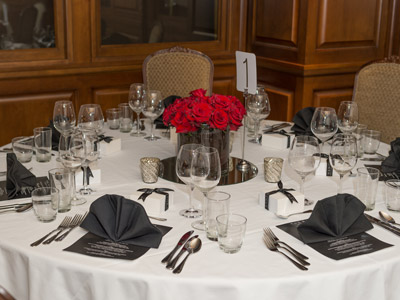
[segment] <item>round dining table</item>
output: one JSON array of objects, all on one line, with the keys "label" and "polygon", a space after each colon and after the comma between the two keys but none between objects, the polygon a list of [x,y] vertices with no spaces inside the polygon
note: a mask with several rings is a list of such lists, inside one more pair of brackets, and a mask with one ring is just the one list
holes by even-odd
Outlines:
[{"label": "round dining table", "polygon": [[[289,149],[273,149],[267,145],[245,142],[244,158],[259,168],[257,176],[247,181],[230,185],[216,186],[216,190],[231,194],[230,212],[244,215],[247,219],[247,228],[241,250],[234,254],[224,253],[215,241],[208,240],[204,231],[194,230],[202,240],[202,250],[190,256],[181,274],[174,274],[160,262],[174,247],[183,234],[192,229],[191,224],[194,220],[180,216],[178,212],[189,205],[188,186],[159,178],[155,184],[146,184],[142,181],[139,163],[141,157],[156,157],[163,159],[176,156],[176,143],[167,137],[152,142],[107,128],[104,135],[121,138],[121,150],[109,155],[102,154],[97,163],[101,171],[101,183],[91,185],[95,190],[83,205],[75,206],[68,213],[59,213],[55,221],[47,223],[38,222],[32,210],[21,213],[0,213],[0,285],[6,288],[17,300],[98,300],[102,299],[181,300],[227,299],[231,300],[270,299],[338,300],[342,299],[361,300],[400,300],[400,237],[376,225],[367,233],[393,246],[372,253],[339,260],[333,260],[321,254],[294,237],[276,227],[278,225],[308,218],[309,214],[296,215],[283,220],[259,204],[259,193],[276,187],[276,183],[269,183],[264,180],[264,157],[280,157],[285,158],[282,175],[283,187],[299,189],[300,176],[291,169],[287,161]],[[87,212],[91,203],[101,196],[107,194],[115,194],[127,197],[141,188],[170,188],[174,190],[174,200],[171,208],[159,216],[168,219],[164,222],[151,220],[155,224],[173,227],[163,238],[158,248],[152,248],[137,260],[128,260],[92,257],[64,250],[87,233],[85,229],[77,227],[63,241],[35,247],[29,245],[57,227],[64,217]],[[282,255],[268,250],[263,240],[263,230],[269,226],[278,237],[300,252],[309,257],[308,271],[301,271]],[[305,182],[306,198],[317,201],[337,194],[338,175],[333,177],[309,175]],[[24,164],[36,176],[47,176],[48,170],[62,165],[56,160],[57,154],[48,163],[37,163],[34,156],[31,162]],[[377,218],[380,210],[387,211],[385,205],[384,183],[379,181],[375,209],[368,213]],[[232,156],[242,158],[242,128],[234,136]],[[355,194],[355,177],[345,176],[343,184],[343,193]],[[0,153],[0,171],[6,171],[6,153]],[[201,207],[202,194],[195,189],[194,204]],[[389,145],[381,144],[378,153],[388,155]],[[1,201],[0,204],[26,202],[27,199]],[[366,162],[359,160],[352,173]],[[390,212],[395,219],[400,220],[400,213]],[[161,136],[165,130],[155,130]],[[325,152],[330,150],[325,142]],[[4,175],[0,181],[6,180]]]}]

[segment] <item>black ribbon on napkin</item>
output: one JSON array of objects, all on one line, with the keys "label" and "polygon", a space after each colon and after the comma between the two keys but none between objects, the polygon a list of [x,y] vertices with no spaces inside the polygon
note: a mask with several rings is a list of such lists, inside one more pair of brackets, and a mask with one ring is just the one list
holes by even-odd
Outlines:
[{"label": "black ribbon on napkin", "polygon": [[265,193],[265,209],[269,209],[269,196],[280,192],[281,193],[285,195],[289,200],[292,204],[294,202],[298,203],[298,202],[294,196],[289,192],[295,190],[291,188],[289,189],[285,188],[284,190],[283,185],[283,184],[280,180],[277,184],[278,184],[278,189],[276,190]]},{"label": "black ribbon on napkin", "polygon": [[330,163],[329,159],[329,155],[324,153],[317,153],[313,155],[316,156],[320,156],[321,158],[325,158],[326,160],[327,165],[326,170],[326,176],[333,176],[333,169]]},{"label": "black ribbon on napkin", "polygon": [[137,190],[138,191],[143,192],[138,198],[138,200],[143,200],[141,201],[145,202],[146,198],[154,192],[165,196],[165,210],[168,210],[169,206],[169,193],[168,195],[167,191],[174,191],[173,189],[167,188],[156,188],[152,189],[146,188],[142,188]]},{"label": "black ribbon on napkin", "polygon": [[17,156],[13,153],[7,153],[7,173],[6,186],[8,199],[12,199],[17,197],[19,195],[23,195],[27,197],[31,196],[31,192],[36,185],[37,179],[35,175],[34,175],[18,161]]},{"label": "black ribbon on napkin", "polygon": [[289,148],[290,146],[290,142],[291,138],[289,137],[291,137],[286,131],[282,129],[283,130],[278,131],[274,131],[264,132],[264,134],[277,134],[282,135],[287,137],[287,147],[285,148]]},{"label": "black ribbon on napkin", "polygon": [[158,248],[162,238],[162,232],[155,226],[151,223],[143,207],[140,203],[130,200],[118,195],[109,195],[107,194],[97,199],[91,204],[89,212],[87,216],[80,226],[92,233],[103,238],[110,239],[115,242],[123,242],[129,244],[145,247]]},{"label": "black ribbon on napkin", "polygon": [[400,137],[398,137],[398,138],[390,143],[391,147],[391,149],[387,158],[382,162],[381,167],[382,172],[386,173],[390,173],[394,172],[398,174],[400,173]]},{"label": "black ribbon on napkin", "polygon": [[372,224],[368,220],[364,215],[365,205],[357,198],[350,194],[340,194],[326,198],[317,202],[309,219],[297,227],[302,241],[307,244],[325,241],[335,238],[345,237],[361,233],[373,228]]}]

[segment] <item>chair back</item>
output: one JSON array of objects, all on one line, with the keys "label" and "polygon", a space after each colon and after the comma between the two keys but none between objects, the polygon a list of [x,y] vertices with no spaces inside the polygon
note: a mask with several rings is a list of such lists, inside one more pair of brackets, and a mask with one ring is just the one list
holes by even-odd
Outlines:
[{"label": "chair back", "polygon": [[7,290],[5,290],[1,285],[0,287],[0,300],[15,300],[15,298],[9,294]]},{"label": "chair back", "polygon": [[207,90],[208,95],[212,94],[213,77],[214,69],[213,63],[208,56],[198,51],[177,46],[172,48],[158,51],[146,57],[143,63],[143,79],[147,89],[156,90],[160,90],[163,98],[173,95],[184,97],[189,96],[189,92],[201,88]]},{"label": "chair back", "polygon": [[397,55],[383,60],[375,61],[364,66],[356,74],[353,97],[353,101],[357,102],[359,109],[359,123],[366,124],[369,129],[377,130],[381,132],[381,142],[389,143],[400,136],[400,59]]}]

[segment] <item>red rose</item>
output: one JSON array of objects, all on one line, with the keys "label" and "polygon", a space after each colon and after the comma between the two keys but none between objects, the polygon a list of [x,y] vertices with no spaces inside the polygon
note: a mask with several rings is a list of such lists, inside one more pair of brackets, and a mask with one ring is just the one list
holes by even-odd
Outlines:
[{"label": "red rose", "polygon": [[196,97],[205,97],[206,93],[206,90],[202,89],[199,89],[195,90],[191,92],[190,93],[191,96]]},{"label": "red rose", "polygon": [[177,112],[175,116],[171,121],[171,126],[172,124],[175,128],[176,126],[176,132],[179,133],[184,133],[192,131],[196,131],[197,129],[190,121],[186,116],[187,115],[183,112]]},{"label": "red rose", "polygon": [[239,108],[233,108],[230,112],[229,116],[230,118],[231,127],[230,129],[234,131],[236,131],[238,127],[242,126],[242,122],[243,116]]},{"label": "red rose", "polygon": [[228,125],[228,121],[229,121],[228,115],[224,110],[220,109],[216,109],[213,114],[211,118],[211,122],[210,127],[212,128],[216,128],[222,130],[226,130]]},{"label": "red rose", "polygon": [[193,105],[192,112],[193,118],[195,122],[200,123],[208,122],[208,121],[210,118],[212,110],[211,106],[209,104],[200,102],[201,103],[194,103]]},{"label": "red rose", "polygon": [[229,110],[230,104],[231,106],[231,101],[227,96],[214,94],[213,96],[212,96],[215,108],[219,109],[228,110]]}]

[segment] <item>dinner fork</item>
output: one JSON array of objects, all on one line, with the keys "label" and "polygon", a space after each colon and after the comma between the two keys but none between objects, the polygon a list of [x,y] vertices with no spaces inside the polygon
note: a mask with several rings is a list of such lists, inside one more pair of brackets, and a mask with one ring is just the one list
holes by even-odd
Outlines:
[{"label": "dinner fork", "polygon": [[60,236],[55,239],[57,241],[61,241],[75,228],[81,224],[86,217],[88,213],[87,211],[83,216],[81,215],[77,215],[79,216],[75,221],[73,224],[70,224],[69,229],[64,233]]},{"label": "dinner fork", "polygon": [[274,242],[279,243],[285,246],[295,253],[296,253],[297,256],[302,258],[304,260],[309,259],[308,257],[297,251],[293,248],[284,242],[280,240],[279,239],[273,232],[270,228],[266,227],[268,228],[264,228],[264,231]]},{"label": "dinner fork", "polygon": [[32,247],[40,245],[45,239],[55,232],[60,230],[62,229],[63,231],[63,228],[68,226],[72,218],[68,216],[66,216],[57,228],[53,230],[49,233],[40,239],[29,245]]},{"label": "dinner fork", "polygon": [[76,214],[69,223],[65,226],[61,228],[60,229],[58,232],[43,242],[43,244],[49,244],[57,238],[63,231],[67,229],[71,226],[76,223],[81,216],[82,215]]},{"label": "dinner fork", "polygon": [[304,271],[306,271],[309,269],[294,260],[284,253],[278,250],[278,249],[274,244],[272,240],[266,235],[263,235],[263,238],[264,242],[269,250],[272,251],[277,252],[283,255],[287,258],[296,266],[300,269]]},{"label": "dinner fork", "polygon": [[264,235],[266,235],[269,240],[271,240],[277,248],[280,248],[285,250],[289,253],[300,263],[305,266],[309,266],[310,264],[309,262],[303,259],[294,252],[292,251],[288,248],[284,246],[279,245],[275,240],[264,231]]}]

